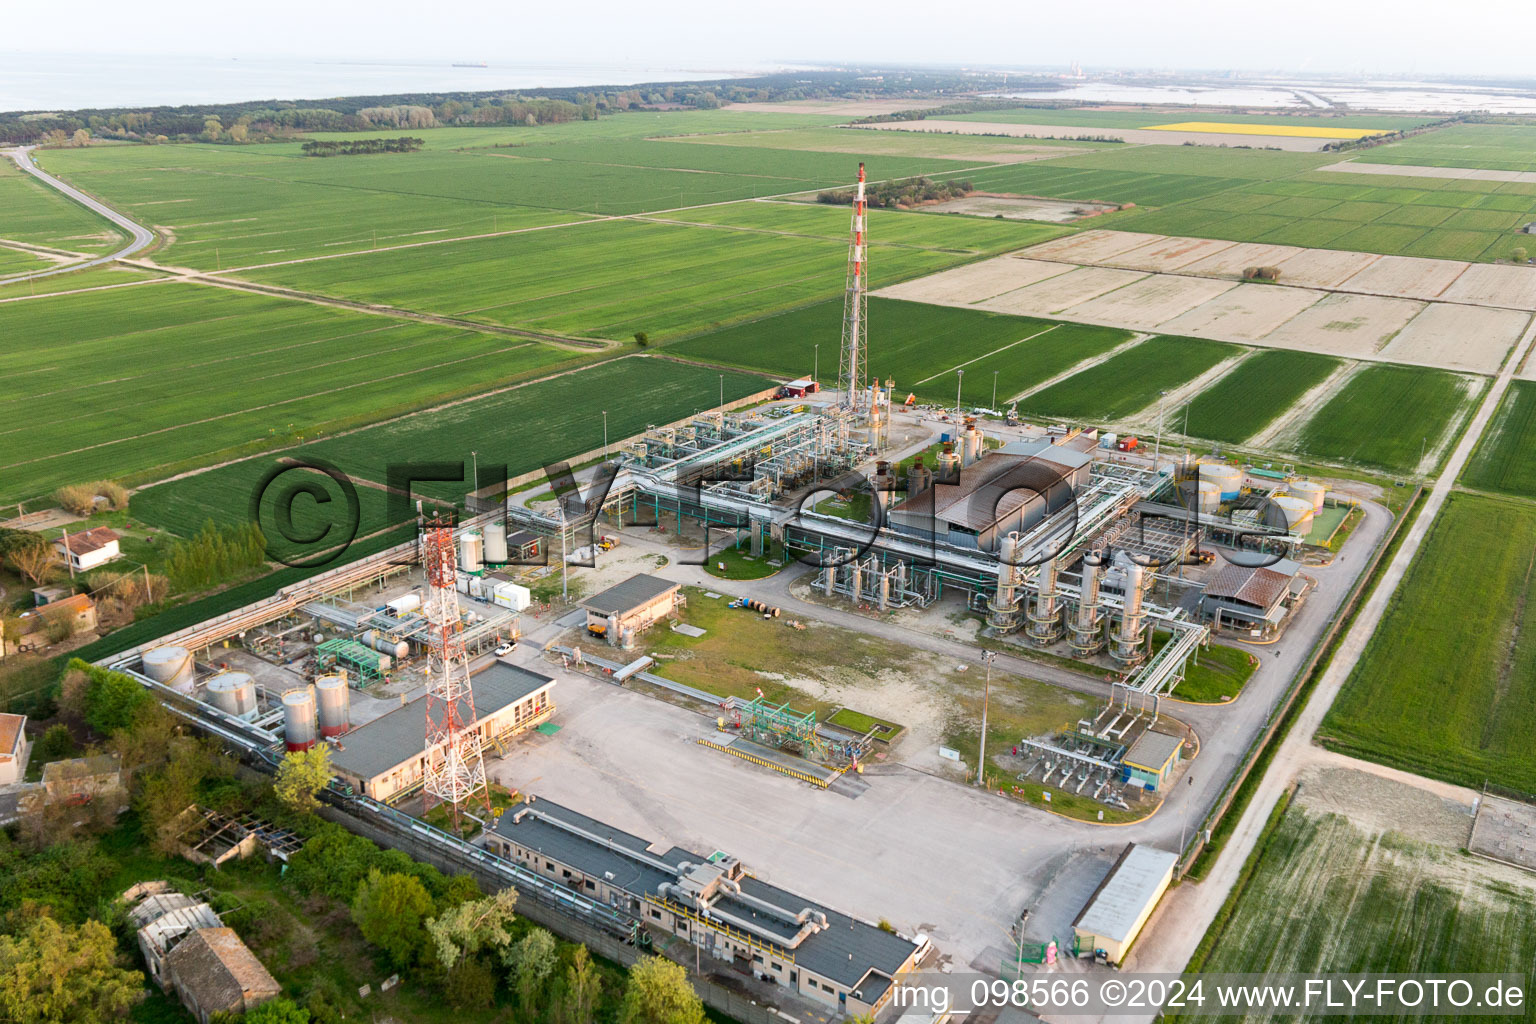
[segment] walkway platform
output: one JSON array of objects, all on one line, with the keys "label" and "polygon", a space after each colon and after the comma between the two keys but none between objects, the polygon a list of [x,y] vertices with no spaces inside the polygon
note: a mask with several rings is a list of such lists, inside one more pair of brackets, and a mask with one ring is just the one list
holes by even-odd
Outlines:
[{"label": "walkway platform", "polygon": [[845,770],[830,768],[739,737],[720,734],[722,738],[718,741],[702,738],[698,740],[700,744],[825,789],[842,776]]}]

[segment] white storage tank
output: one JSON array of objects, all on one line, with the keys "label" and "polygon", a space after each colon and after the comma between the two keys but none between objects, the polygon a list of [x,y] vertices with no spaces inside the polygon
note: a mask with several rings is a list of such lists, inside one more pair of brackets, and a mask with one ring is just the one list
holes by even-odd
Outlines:
[{"label": "white storage tank", "polygon": [[1273,503],[1283,514],[1289,531],[1293,533],[1306,533],[1310,528],[1314,512],[1311,501],[1300,498],[1287,496],[1273,498]]},{"label": "white storage tank", "polygon": [[255,716],[257,709],[254,679],[247,673],[236,671],[229,671],[214,677],[207,682],[206,697],[208,703],[228,715],[250,721]]},{"label": "white storage tank", "polygon": [[350,723],[350,693],[346,677],[340,674],[319,676],[314,683],[318,708],[319,734],[325,738],[337,736],[347,731]]},{"label": "white storage tank", "polygon": [[483,567],[483,545],[482,536],[479,531],[466,531],[459,535],[459,552],[460,570],[466,572],[477,572]]},{"label": "white storage tank", "polygon": [[505,523],[501,522],[494,522],[486,525],[483,536],[484,551],[484,560],[487,564],[502,565],[508,563],[507,530]]},{"label": "white storage tank", "polygon": [[1289,493],[1298,498],[1310,501],[1315,512],[1323,509],[1327,490],[1326,484],[1308,480],[1297,480],[1287,488]]},{"label": "white storage tank", "polygon": [[300,751],[309,749],[317,743],[316,709],[315,697],[309,687],[288,690],[283,694],[284,730],[285,743],[287,751]]},{"label": "white storage tank", "polygon": [[409,644],[403,640],[393,640],[377,630],[368,630],[362,636],[363,643],[373,649],[396,659],[404,659],[409,653]]},{"label": "white storage tank", "polygon": [[418,611],[422,604],[422,598],[418,593],[407,594],[388,602],[386,606],[394,617],[401,618]]},{"label": "white storage tank", "polygon": [[1199,514],[1213,514],[1217,512],[1221,503],[1221,492],[1220,485],[1215,482],[1206,480],[1199,480],[1196,485],[1196,509]]},{"label": "white storage tank", "polygon": [[1240,496],[1243,474],[1240,467],[1225,464],[1203,463],[1199,467],[1199,479],[1203,482],[1207,481],[1218,485],[1221,501],[1232,501]]},{"label": "white storage tank", "polygon": [[195,662],[190,650],[179,646],[164,646],[146,652],[141,659],[144,674],[153,680],[178,691],[189,694],[193,692],[195,684]]}]

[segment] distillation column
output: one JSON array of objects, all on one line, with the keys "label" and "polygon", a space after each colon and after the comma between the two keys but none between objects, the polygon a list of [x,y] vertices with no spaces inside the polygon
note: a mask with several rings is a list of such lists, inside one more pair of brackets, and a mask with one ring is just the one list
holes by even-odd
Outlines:
[{"label": "distillation column", "polygon": [[1103,622],[1099,607],[1100,575],[1103,562],[1102,552],[1096,550],[1086,554],[1082,562],[1082,584],[1078,603],[1070,624],[1070,645],[1078,655],[1090,655],[1097,652],[1103,645]]},{"label": "distillation column", "polygon": [[1125,588],[1120,620],[1111,649],[1111,655],[1119,662],[1129,665],[1139,663],[1146,655],[1141,645],[1145,635],[1145,614],[1142,608],[1143,600],[1144,567],[1139,563],[1127,562],[1124,567]]},{"label": "distillation column", "polygon": [[1002,538],[999,548],[996,591],[988,603],[987,614],[988,625],[999,632],[1009,632],[1018,628],[1020,621],[1020,599],[1017,582],[1017,567],[1013,564],[1017,558],[1019,536],[1017,532],[1012,532]]},{"label": "distillation column", "polygon": [[1057,586],[1059,569],[1057,559],[1053,557],[1041,565],[1036,581],[1037,589],[1029,616],[1030,622],[1028,632],[1031,641],[1043,646],[1056,642],[1061,637],[1061,609],[1057,594]]}]

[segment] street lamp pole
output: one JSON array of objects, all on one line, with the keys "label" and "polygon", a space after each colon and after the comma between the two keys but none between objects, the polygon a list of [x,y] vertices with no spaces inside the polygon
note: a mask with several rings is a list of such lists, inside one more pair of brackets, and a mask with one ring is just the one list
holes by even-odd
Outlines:
[{"label": "street lamp pole", "polygon": [[978,754],[977,777],[976,783],[978,788],[985,788],[984,772],[985,768],[985,752],[987,729],[987,722],[990,691],[990,675],[997,652],[989,651],[983,651],[982,657],[986,667],[983,711],[982,715]]},{"label": "street lamp pole", "polygon": [[1160,456],[1160,449],[1164,418],[1164,402],[1167,392],[1166,390],[1160,390],[1159,394],[1157,435],[1155,443],[1153,465],[1153,471],[1156,472]]},{"label": "street lamp pole", "polygon": [[608,458],[609,453],[607,411],[603,409],[602,413],[603,421],[603,435],[604,439],[603,454],[604,459]]},{"label": "street lamp pole", "polygon": [[719,374],[720,399],[719,404],[722,410],[724,405],[723,390],[723,374]]},{"label": "street lamp pole", "polygon": [[812,347],[814,348],[813,359],[813,381],[819,381],[819,342]]},{"label": "street lamp pole", "polygon": [[992,392],[992,397],[991,408],[995,410],[997,407],[997,391],[999,371],[995,370],[994,373],[994,384]]},{"label": "street lamp pole", "polygon": [[963,368],[957,371],[957,397],[955,411],[956,422],[958,422],[960,417],[961,399],[963,376]]},{"label": "street lamp pole", "polygon": [[471,492],[477,491],[479,487],[478,473],[477,452],[472,449],[472,471]]}]

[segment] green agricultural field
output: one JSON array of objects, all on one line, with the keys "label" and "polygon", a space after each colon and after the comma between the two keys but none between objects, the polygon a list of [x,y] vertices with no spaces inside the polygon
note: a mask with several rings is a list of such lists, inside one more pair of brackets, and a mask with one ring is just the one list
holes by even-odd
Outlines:
[{"label": "green agricultural field", "polygon": [[1448,432],[1458,427],[1471,400],[1481,388],[1480,381],[1452,373],[1416,367],[1378,364],[1362,369],[1304,423],[1291,447],[1299,453],[1403,473],[1413,473],[1425,453],[1433,452]]},{"label": "green agricultural field", "polygon": [[[655,341],[756,317],[842,293],[848,248],[846,238],[809,238],[762,231],[690,226],[638,220],[616,220],[433,247],[427,260],[420,250],[397,250],[269,268],[240,275],[251,280],[335,296],[567,335],[626,340],[641,331]],[[871,280],[876,287],[940,270],[980,255],[970,250],[875,242],[870,248]]]},{"label": "green agricultural field", "polygon": [[[995,372],[997,403],[1006,405],[1008,398],[1130,339],[1129,331],[871,297],[868,310],[870,338],[868,365],[871,376],[895,381],[898,401],[908,393],[945,404],[955,401],[957,381],[964,385],[963,404],[991,406]],[[835,379],[842,323],[841,298],[688,339],[667,348],[671,354],[794,377],[818,370],[823,380]]]},{"label": "green agricultural field", "polygon": [[[1526,974],[1536,952],[1536,914],[1529,889],[1512,887],[1447,846],[1418,841],[1393,831],[1368,831],[1342,815],[1307,808],[1308,789],[1304,785],[1250,862],[1251,879],[1213,927],[1210,952],[1197,967],[1201,973],[1420,973],[1435,976],[1473,972]],[[1443,1013],[1372,1017],[1378,1021],[1479,1021],[1487,1018]],[[1171,1017],[1183,1021],[1302,1019],[1292,1015],[1212,1016]]]},{"label": "green agricultural field", "polygon": [[0,337],[27,338],[28,344],[9,352],[0,385],[0,401],[13,413],[0,432],[0,500],[13,501],[49,493],[58,485],[102,478],[134,478],[172,465],[205,460],[239,448],[369,420],[441,399],[501,386],[573,355],[526,339],[392,319],[180,282],[0,303]]},{"label": "green agricultural field", "polygon": [[54,293],[151,281],[166,276],[149,270],[112,263],[27,281],[0,281],[0,299],[36,296],[40,297]]},{"label": "green agricultural field", "polygon": [[[160,147],[111,147],[49,151],[44,156],[48,168],[162,231],[166,260],[202,269],[239,267],[563,223],[589,216],[614,216],[816,189],[853,180],[857,160],[840,154],[727,146],[684,146],[668,142],[567,134],[479,147],[322,159],[302,156],[298,143],[245,147],[195,144]],[[902,177],[964,168],[963,162],[881,155],[870,159],[871,177]]]},{"label": "green agricultural field", "polygon": [[[132,514],[148,523],[181,534],[198,529],[207,518],[224,524],[246,520],[257,485],[284,459],[328,463],[355,482],[362,516],[361,536],[389,525],[383,485],[390,480],[390,467],[416,463],[463,464],[464,477],[456,481],[421,481],[412,486],[413,495],[461,502],[474,466],[484,478],[502,464],[511,477],[602,447],[605,409],[610,444],[643,432],[649,424],[670,422],[716,406],[722,389],[727,402],[767,388],[772,382],[752,374],[718,371],[660,358],[631,356],[288,450],[278,457],[263,456],[144,489],[133,496]],[[325,521],[329,511],[300,498],[295,524],[299,531]],[[317,474],[296,470],[299,478],[319,481],[338,509],[344,505],[343,490]]]},{"label": "green agricultural field", "polygon": [[1258,351],[1188,403],[1170,422],[1188,436],[1204,438],[1236,444],[1244,441],[1258,433],[1340,365],[1340,360],[1312,353],[1284,350]]},{"label": "green agricultural field", "polygon": [[1480,440],[1478,447],[1462,474],[1460,482],[1467,487],[1536,499],[1536,458],[1532,455],[1536,446],[1536,381],[1513,381],[1503,398],[1495,418]]},{"label": "green agricultural field", "polygon": [[942,119],[1003,123],[1075,126],[1129,129],[1188,122],[1217,122],[1221,123],[1334,128],[1373,128],[1396,131],[1415,127],[1432,122],[1434,118],[1393,115],[1226,114],[1198,108],[1180,108],[1133,111],[1111,111],[1074,108],[1020,107],[948,116]]},{"label": "green agricultural field", "polygon": [[1030,396],[1020,402],[1022,412],[1041,417],[1073,420],[1112,421],[1127,417],[1157,402],[1160,391],[1172,389],[1191,381],[1223,360],[1243,352],[1240,346],[1192,338],[1160,336],[1148,340]]},{"label": "green agricultural field", "polygon": [[1079,149],[1102,147],[1105,143],[1082,143],[1053,139],[1028,139],[926,132],[831,127],[788,131],[769,131],[751,134],[698,135],[676,140],[688,144],[727,145],[842,153],[858,157],[881,155],[920,157],[973,161],[978,164],[1017,160],[1034,153],[1067,147]]},{"label": "green agricultural field", "polygon": [[[1454,493],[1433,525],[1424,546],[1392,600],[1385,617],[1319,731],[1319,739],[1329,748],[1476,788],[1487,781],[1526,792],[1536,792],[1536,752],[1529,741],[1531,717],[1536,706],[1536,630],[1526,628],[1536,540],[1536,509],[1522,502]],[[1479,609],[1475,621],[1447,612],[1458,608]]]},{"label": "green agricultural field", "polygon": [[1363,163],[1413,165],[1517,171],[1536,171],[1536,126],[1458,124],[1432,132],[1372,148],[1358,159]]},{"label": "green agricultural field", "polygon": [[[107,253],[122,245],[126,238],[114,226],[18,169],[9,158],[0,157],[0,238],[74,252],[97,254]],[[0,268],[0,273],[12,272]]]},{"label": "green agricultural field", "polygon": [[55,261],[25,250],[0,246],[0,279],[9,276],[45,270],[57,265]]},{"label": "green agricultural field", "polygon": [[[866,240],[872,246],[896,245],[991,255],[1029,246],[1067,233],[1071,229],[1058,225],[1026,221],[989,219],[972,216],[875,209],[867,211]],[[851,207],[816,203],[758,200],[656,215],[655,219],[673,223],[728,227],[835,240],[846,247],[850,234]],[[879,275],[882,268],[872,265],[873,272]]]}]

